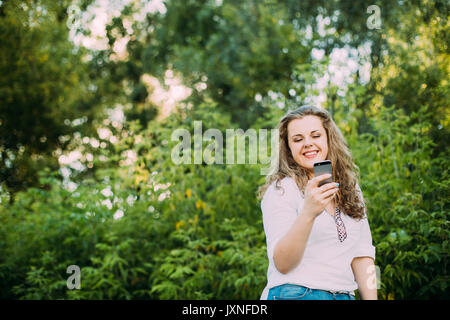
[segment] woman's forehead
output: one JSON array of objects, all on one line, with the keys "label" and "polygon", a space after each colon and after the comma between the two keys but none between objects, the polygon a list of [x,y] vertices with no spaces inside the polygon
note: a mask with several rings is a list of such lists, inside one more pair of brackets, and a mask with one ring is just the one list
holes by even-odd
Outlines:
[{"label": "woman's forehead", "polygon": [[303,117],[300,119],[295,119],[289,122],[287,129],[288,129],[288,135],[294,135],[298,134],[305,135],[309,135],[311,132],[316,131],[323,132],[324,128],[322,122],[320,118],[316,116],[309,115]]}]

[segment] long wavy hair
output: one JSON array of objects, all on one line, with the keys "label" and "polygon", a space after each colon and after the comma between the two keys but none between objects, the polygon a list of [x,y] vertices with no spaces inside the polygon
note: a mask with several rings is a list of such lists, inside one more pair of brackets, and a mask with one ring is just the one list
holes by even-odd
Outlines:
[{"label": "long wavy hair", "polygon": [[342,212],[353,218],[358,219],[362,218],[365,213],[362,196],[356,186],[358,182],[359,170],[353,160],[346,141],[343,135],[327,111],[313,106],[306,105],[289,112],[280,120],[278,127],[279,131],[279,140],[278,167],[270,174],[266,178],[265,184],[260,187],[258,193],[260,200],[269,186],[275,181],[276,188],[280,189],[280,181],[286,177],[291,177],[296,183],[303,196],[308,180],[308,170],[295,162],[288,144],[288,124],[295,119],[300,119],[307,115],[311,115],[320,118],[327,134],[328,151],[327,160],[331,160],[333,168],[333,181],[338,182],[340,186],[335,198],[336,204]]}]

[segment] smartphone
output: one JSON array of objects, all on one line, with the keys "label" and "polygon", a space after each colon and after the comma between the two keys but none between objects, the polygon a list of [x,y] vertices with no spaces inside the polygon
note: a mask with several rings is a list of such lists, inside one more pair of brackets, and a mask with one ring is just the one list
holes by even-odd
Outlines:
[{"label": "smartphone", "polygon": [[[330,160],[323,160],[325,161],[315,162],[314,165],[314,177],[319,176],[325,174],[331,174],[332,176],[332,165]],[[333,181],[331,176],[330,178],[322,181],[318,184],[319,187],[323,185],[323,184],[330,183]]]}]

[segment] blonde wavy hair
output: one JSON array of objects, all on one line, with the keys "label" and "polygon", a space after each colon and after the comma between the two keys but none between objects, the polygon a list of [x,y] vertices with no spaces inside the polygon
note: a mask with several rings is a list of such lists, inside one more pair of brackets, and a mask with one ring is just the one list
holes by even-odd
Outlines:
[{"label": "blonde wavy hair", "polygon": [[288,124],[295,119],[300,119],[305,116],[310,115],[320,118],[327,134],[328,151],[327,160],[331,160],[333,168],[333,181],[340,183],[338,192],[335,199],[337,205],[342,212],[355,219],[361,219],[365,214],[365,207],[361,192],[357,187],[359,174],[359,169],[353,161],[348,145],[343,135],[327,111],[313,106],[306,105],[289,112],[280,120],[278,127],[279,131],[279,141],[278,166],[272,173],[267,176],[265,184],[260,187],[258,191],[258,196],[260,200],[269,186],[275,181],[276,188],[280,189],[280,181],[286,177],[291,177],[296,183],[303,196],[308,180],[308,170],[295,162],[288,144]]}]

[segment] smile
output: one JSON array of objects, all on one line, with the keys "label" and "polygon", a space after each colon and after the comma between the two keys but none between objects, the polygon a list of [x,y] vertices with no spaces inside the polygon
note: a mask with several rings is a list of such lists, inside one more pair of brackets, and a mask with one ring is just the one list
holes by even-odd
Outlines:
[{"label": "smile", "polygon": [[319,151],[317,150],[313,150],[315,151],[309,151],[302,154],[307,158],[313,158],[317,155]]}]

